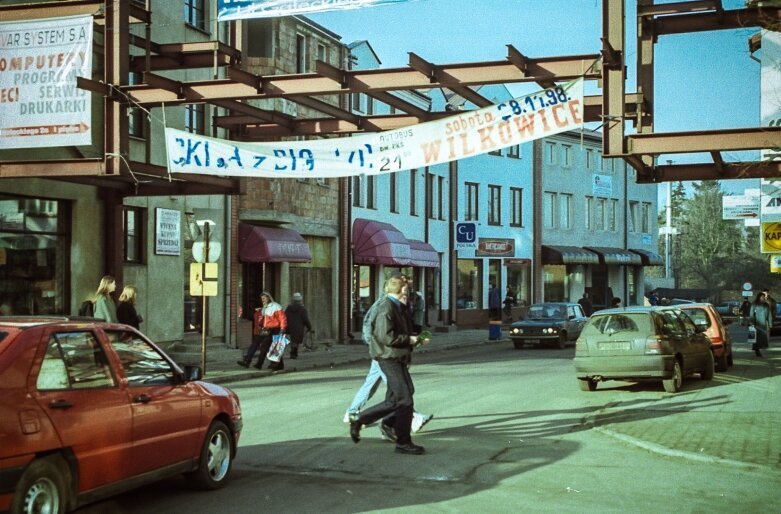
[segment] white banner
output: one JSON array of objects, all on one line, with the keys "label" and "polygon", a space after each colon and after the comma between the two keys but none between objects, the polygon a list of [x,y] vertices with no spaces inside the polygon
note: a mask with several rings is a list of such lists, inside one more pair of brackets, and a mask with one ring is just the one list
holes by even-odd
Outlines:
[{"label": "white banner", "polygon": [[404,2],[410,0],[218,0],[218,21],[224,21],[251,18],[263,18],[313,13],[336,10],[343,10],[376,5]]},{"label": "white banner", "polygon": [[[781,32],[762,30],[761,86],[761,127],[781,127]],[[761,160],[781,160],[781,148],[763,149],[761,153]]]},{"label": "white banner", "polygon": [[331,139],[253,143],[237,142],[207,137],[169,128],[165,128],[168,170],[173,173],[191,173],[230,176],[285,178],[337,177],[364,174],[374,175],[424,167],[474,156],[581,127],[583,123],[583,80],[579,79],[564,85],[553,87],[499,104],[437,120],[390,131]]},{"label": "white banner", "polygon": [[0,149],[91,145],[91,101],[89,92],[76,87],[76,76],[92,78],[92,16],[79,16],[0,23]]}]

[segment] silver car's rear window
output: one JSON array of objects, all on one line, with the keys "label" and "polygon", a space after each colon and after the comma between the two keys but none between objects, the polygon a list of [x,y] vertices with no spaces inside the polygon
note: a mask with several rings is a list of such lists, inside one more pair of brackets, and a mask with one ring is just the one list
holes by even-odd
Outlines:
[{"label": "silver car's rear window", "polygon": [[619,333],[619,332],[630,333],[652,334],[656,331],[652,325],[652,320],[648,313],[613,313],[615,314],[593,315],[583,331],[582,336]]},{"label": "silver car's rear window", "polygon": [[708,327],[712,324],[709,317],[705,310],[701,308],[688,308],[683,310],[684,314],[688,315],[691,320],[697,325],[702,325]]}]

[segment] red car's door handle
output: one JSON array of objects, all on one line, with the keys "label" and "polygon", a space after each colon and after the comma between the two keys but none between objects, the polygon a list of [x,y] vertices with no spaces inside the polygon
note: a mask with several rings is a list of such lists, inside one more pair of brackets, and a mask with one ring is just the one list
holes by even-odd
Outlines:
[{"label": "red car's door handle", "polygon": [[66,409],[70,408],[74,405],[73,404],[65,400],[59,399],[61,400],[54,400],[49,403],[49,408],[56,409]]},{"label": "red car's door handle", "polygon": [[135,397],[134,396],[134,401],[139,403],[143,403],[145,404],[151,401],[152,399],[151,397],[145,394],[142,394]]}]

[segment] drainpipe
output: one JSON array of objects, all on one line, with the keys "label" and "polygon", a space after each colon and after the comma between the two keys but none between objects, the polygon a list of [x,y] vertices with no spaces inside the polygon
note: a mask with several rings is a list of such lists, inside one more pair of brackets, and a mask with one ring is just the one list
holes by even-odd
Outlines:
[{"label": "drainpipe", "polygon": [[457,293],[457,265],[458,255],[455,243],[455,224],[458,219],[458,160],[449,162],[449,247],[450,251],[449,264],[449,312],[448,319],[450,324],[457,324],[457,319],[456,299]]},{"label": "drainpipe", "polygon": [[533,258],[532,277],[533,285],[531,299],[531,303],[543,302],[543,265],[541,257],[542,235],[542,191],[543,187],[542,180],[542,165],[543,145],[541,140],[534,140],[533,145],[532,176],[532,209],[533,251],[532,260]]}]

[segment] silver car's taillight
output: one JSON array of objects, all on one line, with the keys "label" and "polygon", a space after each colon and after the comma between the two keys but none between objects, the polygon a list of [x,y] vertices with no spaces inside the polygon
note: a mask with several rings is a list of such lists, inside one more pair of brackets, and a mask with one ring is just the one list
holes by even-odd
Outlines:
[{"label": "silver car's taillight", "polygon": [[659,336],[650,336],[646,339],[645,346],[645,354],[662,354],[662,346],[663,338]]}]

